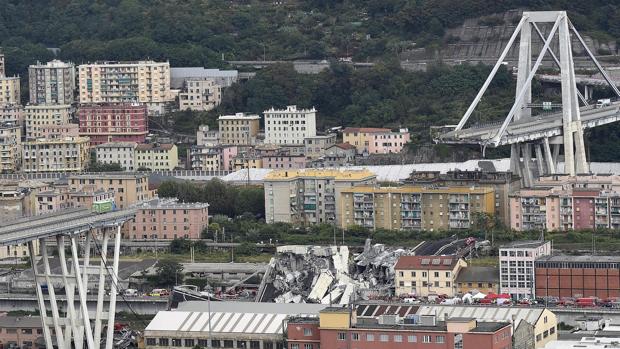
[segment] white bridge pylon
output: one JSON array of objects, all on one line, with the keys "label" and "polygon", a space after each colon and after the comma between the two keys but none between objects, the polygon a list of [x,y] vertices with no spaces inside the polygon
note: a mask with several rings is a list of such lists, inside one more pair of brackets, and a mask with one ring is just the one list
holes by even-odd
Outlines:
[{"label": "white bridge pylon", "polygon": [[[38,265],[35,248],[35,240],[28,241],[29,253],[35,281],[35,288],[41,316],[44,339],[47,348],[69,349],[71,348],[82,349],[85,342],[88,349],[100,348],[102,330],[104,320],[107,325],[105,349],[113,348],[113,338],[115,315],[116,296],[118,284],[118,271],[121,236],[121,224],[108,227],[99,228],[100,236],[96,235],[94,229],[76,231],[75,233],[54,235],[62,274],[52,274],[44,237],[38,238],[38,243],[41,248],[41,255]],[[89,313],[87,305],[87,296],[88,284],[98,264],[98,286],[96,312],[93,318]],[[65,290],[67,305],[65,315],[60,314],[55,286],[62,285]],[[113,257],[110,265],[107,254],[107,244],[112,236],[115,240]],[[104,309],[106,282],[110,291],[108,310]],[[81,241],[83,236],[83,248],[82,263],[80,264],[79,246]],[[92,257],[100,260],[91,265],[91,249],[94,243],[95,253]],[[70,251],[70,259],[65,255],[66,239],[68,239],[68,247]],[[49,310],[46,306],[44,288],[49,296]],[[80,307],[75,307],[76,300]],[[51,317],[47,314],[51,311]]]},{"label": "white bridge pylon", "polygon": [[[547,52],[559,68],[561,77],[562,109],[562,135],[547,137],[534,141],[528,140],[511,144],[511,170],[520,176],[525,186],[531,186],[533,179],[532,159],[535,158],[539,175],[556,173],[560,146],[564,147],[564,172],[572,175],[589,172],[585,149],[579,102],[588,107],[588,103],[577,87],[571,45],[571,32],[581,45],[616,95],[620,97],[620,92],[596,59],[568,18],[565,11],[544,11],[540,12],[525,12],[487,79],[458,124],[452,132],[457,138],[482,98],[515,42],[519,36],[519,55],[515,101],[506,117],[493,136],[478,143],[484,148],[488,146],[495,147],[502,144],[502,137],[506,136],[507,129],[512,123],[533,120],[531,115],[532,95],[532,81]],[[532,65],[533,50],[532,40],[532,31],[543,41],[543,47]],[[553,24],[545,36],[537,24]],[[550,47],[553,40],[558,40],[559,51],[557,55]]]}]

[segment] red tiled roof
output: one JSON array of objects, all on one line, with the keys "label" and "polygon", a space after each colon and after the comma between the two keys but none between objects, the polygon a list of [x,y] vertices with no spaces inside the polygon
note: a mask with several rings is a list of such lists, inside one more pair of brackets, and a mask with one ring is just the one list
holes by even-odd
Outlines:
[{"label": "red tiled roof", "polygon": [[354,132],[363,133],[378,133],[391,132],[391,129],[385,128],[362,128],[348,127],[343,130],[343,133],[356,133]]},{"label": "red tiled roof", "polygon": [[395,266],[395,269],[406,270],[452,270],[457,262],[459,258],[455,256],[401,256]]}]

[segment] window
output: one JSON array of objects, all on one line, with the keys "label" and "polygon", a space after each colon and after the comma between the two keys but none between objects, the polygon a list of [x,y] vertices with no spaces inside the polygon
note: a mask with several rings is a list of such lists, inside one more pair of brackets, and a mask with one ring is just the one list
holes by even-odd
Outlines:
[{"label": "window", "polygon": [[299,344],[291,344],[290,349],[299,349]]},{"label": "window", "polygon": [[437,278],[439,277],[439,272],[434,272],[434,277]]},{"label": "window", "polygon": [[394,335],[394,342],[395,342],[399,343],[403,341],[403,339],[402,335]]},{"label": "window", "polygon": [[176,346],[178,347],[182,346],[182,340],[180,339],[173,338],[172,341],[172,346]]},{"label": "window", "polygon": [[423,338],[423,343],[432,343],[432,340],[430,335],[424,335]]},{"label": "window", "polygon": [[22,334],[32,334],[33,332],[33,330],[31,329],[22,329]]},{"label": "window", "polygon": [[153,346],[156,345],[156,339],[154,338],[146,338],[146,344],[149,345]]},{"label": "window", "polygon": [[410,343],[416,343],[417,341],[417,336],[415,335],[410,335],[407,337],[407,341]]},{"label": "window", "polygon": [[159,346],[165,346],[165,347],[169,346],[169,339],[167,338],[159,338]]},{"label": "window", "polygon": [[309,343],[305,344],[304,345],[304,349],[313,349],[313,344],[307,344]]},{"label": "window", "polygon": [[195,343],[194,339],[185,339],[184,342],[184,346],[187,347],[194,347]]},{"label": "window", "polygon": [[366,341],[371,342],[375,341],[374,340],[374,334],[367,334],[366,337]]},{"label": "window", "polygon": [[351,336],[352,340],[355,341],[359,341],[360,339],[359,333],[352,333]]},{"label": "window", "polygon": [[380,337],[380,341],[383,342],[388,342],[389,340],[389,336],[386,334],[381,334]]},{"label": "window", "polygon": [[346,341],[346,333],[342,332],[339,332],[338,335],[338,340],[344,341],[345,339]]},{"label": "window", "polygon": [[412,277],[416,277],[416,272],[414,271],[412,271],[411,274]]},{"label": "window", "polygon": [[198,339],[198,346],[205,347],[209,346],[208,345],[208,340],[204,339]]},{"label": "window", "polygon": [[312,336],[312,329],[308,328],[304,328],[304,336]]},{"label": "window", "polygon": [[539,334],[537,335],[536,336],[536,340],[537,342],[542,340],[542,336],[543,335]]},{"label": "window", "polygon": [[437,335],[435,339],[436,339],[436,343],[445,343],[445,336],[441,335]]},{"label": "window", "polygon": [[545,330],[543,333],[543,338],[547,338],[549,334],[548,330]]},{"label": "window", "polygon": [[549,330],[549,334],[552,335],[555,333],[555,327],[551,327]]}]

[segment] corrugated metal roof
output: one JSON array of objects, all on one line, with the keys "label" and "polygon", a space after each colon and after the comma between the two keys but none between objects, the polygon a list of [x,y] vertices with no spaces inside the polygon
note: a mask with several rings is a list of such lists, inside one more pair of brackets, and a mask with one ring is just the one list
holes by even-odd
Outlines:
[{"label": "corrugated metal roof", "polygon": [[437,315],[441,317],[446,313],[450,319],[454,317],[463,318],[475,318],[481,321],[506,322],[511,322],[513,314],[515,316],[515,326],[518,326],[523,319],[530,324],[534,325],[541,315],[544,310],[543,308],[498,307],[496,306],[455,306],[425,305],[419,307],[417,315]]}]

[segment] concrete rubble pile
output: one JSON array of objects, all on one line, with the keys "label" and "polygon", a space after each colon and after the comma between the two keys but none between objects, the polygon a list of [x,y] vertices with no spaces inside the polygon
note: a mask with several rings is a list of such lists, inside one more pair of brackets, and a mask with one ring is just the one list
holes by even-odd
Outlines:
[{"label": "concrete rubble pile", "polygon": [[348,246],[307,246],[295,245],[277,247],[278,255],[271,264],[272,270],[265,275],[270,279],[265,281],[271,284],[273,291],[273,301],[277,303],[311,303],[334,304],[348,304],[356,299],[365,298],[367,294],[379,293],[384,294],[393,286],[394,266],[400,256],[413,254],[412,250],[389,248],[381,244],[372,245],[367,239],[363,252],[350,258]]}]

